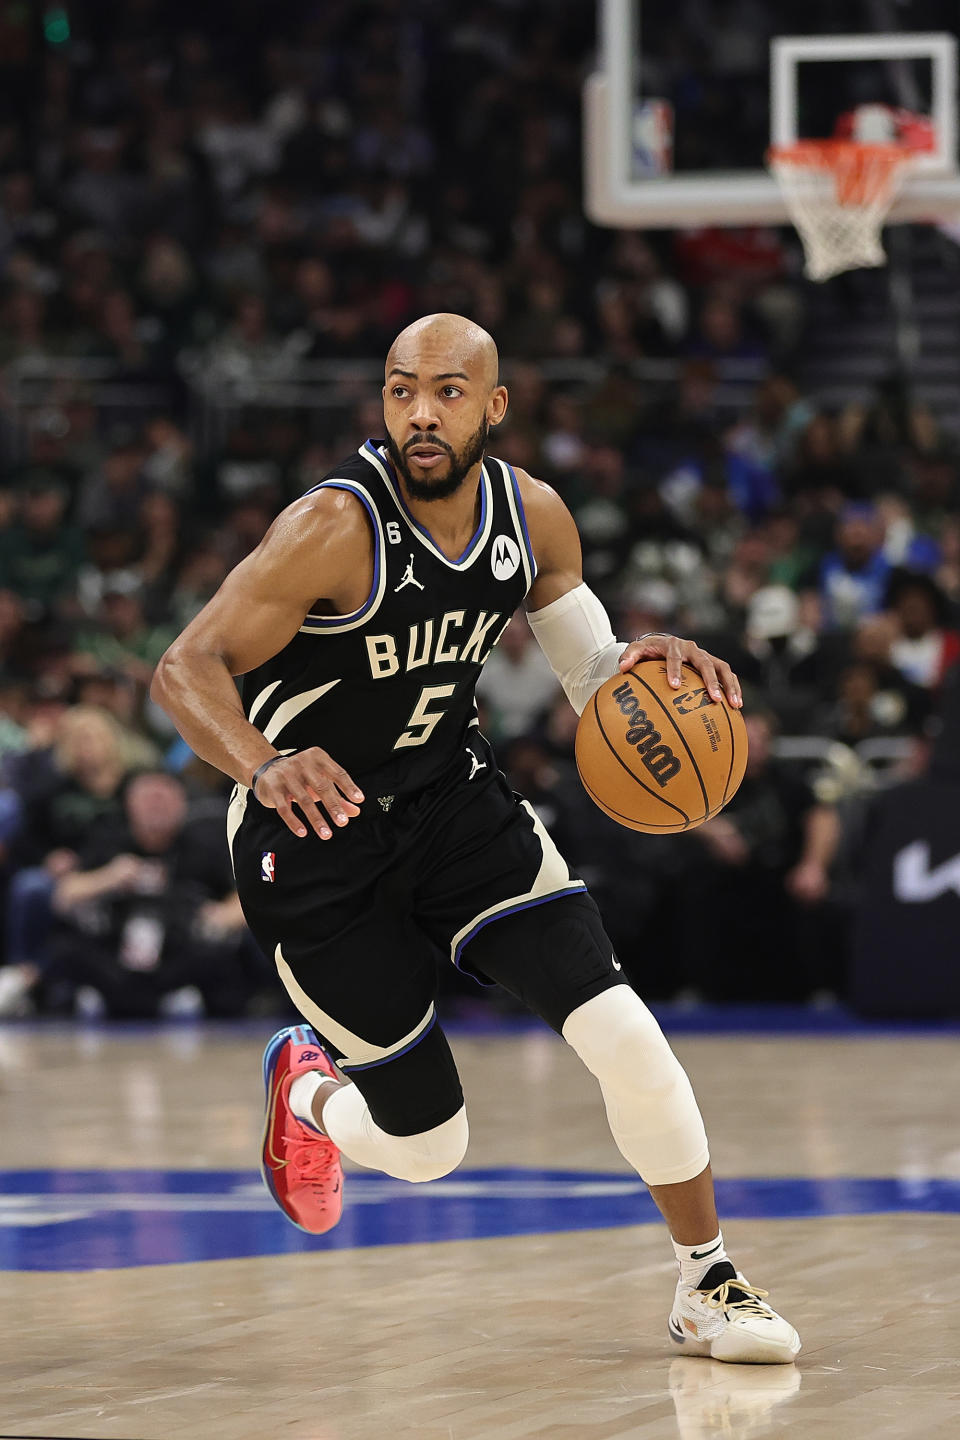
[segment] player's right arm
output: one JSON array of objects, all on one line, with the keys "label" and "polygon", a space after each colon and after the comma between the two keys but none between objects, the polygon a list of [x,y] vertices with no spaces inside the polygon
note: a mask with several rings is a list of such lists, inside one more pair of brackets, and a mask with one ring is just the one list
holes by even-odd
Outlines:
[{"label": "player's right arm", "polygon": [[[230,573],[217,593],[164,654],[155,672],[150,695],[171,717],[193,752],[247,787],[260,766],[280,753],[246,718],[233,677],[255,669],[281,651],[295,635],[320,595],[344,614],[364,603],[373,567],[372,535],[362,505],[351,493],[330,488],[296,501],[278,517],[256,550]],[[332,835],[328,819],[341,826],[357,815],[362,793],[342,767],[321,748],[315,746],[272,763],[258,779],[254,792],[260,803],[276,810],[290,830],[302,839],[308,831],[292,807],[296,804],[307,823],[325,840]]]}]

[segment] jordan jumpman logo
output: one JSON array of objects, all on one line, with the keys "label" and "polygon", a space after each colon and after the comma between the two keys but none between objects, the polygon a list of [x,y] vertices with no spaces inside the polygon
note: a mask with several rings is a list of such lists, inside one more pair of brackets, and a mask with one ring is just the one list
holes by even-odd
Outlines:
[{"label": "jordan jumpman logo", "polygon": [[425,588],[423,584],[416,579],[413,573],[414,554],[412,552],[409,557],[409,561],[400,583],[394,589],[394,593],[398,592],[408,585],[413,585],[421,591]]},{"label": "jordan jumpman logo", "polygon": [[466,753],[469,757],[471,762],[471,770],[468,779],[472,781],[476,774],[481,770],[486,769],[486,762],[480,759],[471,748],[466,747]]}]

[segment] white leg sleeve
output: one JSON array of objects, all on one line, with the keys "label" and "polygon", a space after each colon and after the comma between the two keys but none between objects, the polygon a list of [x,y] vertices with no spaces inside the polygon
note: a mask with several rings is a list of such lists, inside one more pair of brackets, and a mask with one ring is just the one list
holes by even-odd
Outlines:
[{"label": "white leg sleeve", "polygon": [[354,1084],[335,1091],[325,1103],[323,1114],[324,1127],[330,1138],[349,1159],[365,1167],[381,1170],[393,1177],[413,1182],[429,1181],[447,1174],[461,1163],[469,1141],[465,1106],[450,1118],[429,1131],[409,1136],[395,1136],[384,1131],[374,1122],[366,1102]]},{"label": "white leg sleeve", "polygon": [[574,1010],[563,1025],[563,1036],[599,1081],[611,1130],[620,1151],[648,1185],[672,1184],[695,1178],[708,1164],[709,1154],[703,1122],[689,1080],[669,1046],[657,1022],[639,997],[626,985],[614,986]]}]

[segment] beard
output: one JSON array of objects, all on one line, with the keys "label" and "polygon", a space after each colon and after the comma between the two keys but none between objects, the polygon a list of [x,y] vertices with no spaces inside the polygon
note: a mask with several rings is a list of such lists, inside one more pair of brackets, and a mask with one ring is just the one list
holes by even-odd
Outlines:
[{"label": "beard", "polygon": [[[421,501],[433,501],[448,498],[460,488],[472,468],[482,461],[489,433],[489,425],[485,417],[459,453],[445,442],[434,437],[415,436],[402,450],[387,430],[386,443],[391,459],[402,478],[411,497]],[[407,459],[407,451],[426,444],[441,450],[448,456],[450,468],[445,476],[436,480],[418,479],[412,474]]]}]

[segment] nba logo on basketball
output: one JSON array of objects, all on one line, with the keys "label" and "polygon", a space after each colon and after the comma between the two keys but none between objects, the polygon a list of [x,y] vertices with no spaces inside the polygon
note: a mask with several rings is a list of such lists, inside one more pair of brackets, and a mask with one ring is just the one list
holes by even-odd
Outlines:
[{"label": "nba logo on basketball", "polygon": [[261,878],[263,882],[269,883],[273,883],[275,878],[275,852],[263,852],[261,859]]}]

